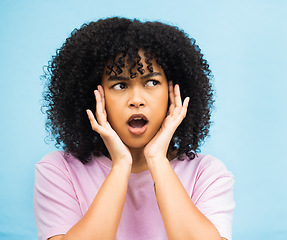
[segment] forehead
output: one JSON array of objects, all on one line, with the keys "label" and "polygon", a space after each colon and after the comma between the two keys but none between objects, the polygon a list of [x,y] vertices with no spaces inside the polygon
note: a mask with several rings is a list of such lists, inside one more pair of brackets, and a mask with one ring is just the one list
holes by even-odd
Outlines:
[{"label": "forehead", "polygon": [[145,54],[144,50],[139,50],[136,54],[130,55],[121,53],[117,55],[114,59],[109,60],[106,65],[104,70],[103,75],[110,76],[114,76],[121,75],[130,76],[130,78],[134,78],[138,75],[146,75],[151,73],[154,72],[164,73],[163,69],[161,67],[157,62],[157,61],[156,57],[151,55],[152,54]]}]

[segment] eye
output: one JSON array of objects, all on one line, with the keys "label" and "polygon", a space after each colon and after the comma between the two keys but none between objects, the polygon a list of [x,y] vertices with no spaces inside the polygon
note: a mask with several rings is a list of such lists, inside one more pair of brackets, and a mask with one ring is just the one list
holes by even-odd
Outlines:
[{"label": "eye", "polygon": [[145,86],[152,87],[158,85],[160,82],[156,80],[148,80],[145,85]]},{"label": "eye", "polygon": [[113,89],[117,90],[121,90],[126,88],[127,87],[126,83],[121,82],[119,83],[118,83],[112,86]]}]

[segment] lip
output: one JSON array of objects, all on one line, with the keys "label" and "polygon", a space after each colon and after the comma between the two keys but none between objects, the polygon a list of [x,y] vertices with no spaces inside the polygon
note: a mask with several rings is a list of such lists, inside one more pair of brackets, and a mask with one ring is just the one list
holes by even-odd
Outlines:
[{"label": "lip", "polygon": [[148,122],[148,121],[147,117],[143,114],[134,114],[132,115],[131,115],[127,122],[128,123],[135,118],[141,118],[146,121]]},{"label": "lip", "polygon": [[[135,135],[140,135],[144,133],[146,131],[148,123],[148,120],[146,116],[142,114],[134,114],[131,116],[130,117],[127,122],[128,129],[130,132],[131,133]],[[133,120],[134,119],[136,118],[141,118],[146,121],[146,123],[143,127],[139,128],[134,128],[129,125],[129,122]]]}]

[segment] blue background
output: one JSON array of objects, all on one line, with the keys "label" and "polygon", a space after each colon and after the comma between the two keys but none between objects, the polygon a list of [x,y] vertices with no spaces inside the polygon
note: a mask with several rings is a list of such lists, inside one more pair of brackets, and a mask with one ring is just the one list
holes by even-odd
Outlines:
[{"label": "blue background", "polygon": [[0,144],[0,239],[11,240],[21,239],[30,240],[37,239],[33,213],[32,199],[34,180],[34,166],[45,154],[54,150],[53,144],[47,145],[44,141],[46,134],[44,127],[44,117],[40,112],[42,84],[39,76],[43,73],[42,68],[70,34],[74,28],[78,28],[86,22],[116,15],[144,20],[157,20],[177,25],[197,40],[213,71],[216,94],[216,105],[213,115],[214,124],[211,129],[211,134],[202,149],[202,153],[208,153],[220,158],[235,175],[235,198],[237,205],[234,215],[233,239],[238,240],[244,239],[261,240],[269,239],[276,240],[287,240],[287,186],[286,122],[287,116],[286,97],[287,81],[286,77],[287,35],[287,1],[277,1],[228,0],[184,1],[114,1],[72,1],[0,0],[0,7]]}]

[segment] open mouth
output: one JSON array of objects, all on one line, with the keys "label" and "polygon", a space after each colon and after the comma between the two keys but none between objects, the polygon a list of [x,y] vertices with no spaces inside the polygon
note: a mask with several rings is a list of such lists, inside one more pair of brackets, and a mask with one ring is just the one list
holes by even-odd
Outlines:
[{"label": "open mouth", "polygon": [[148,122],[141,118],[135,118],[128,123],[130,127],[135,128],[141,128]]},{"label": "open mouth", "polygon": [[142,114],[135,114],[131,116],[127,122],[129,130],[131,133],[139,135],[140,134],[144,133],[146,129],[148,121],[146,117]]}]

